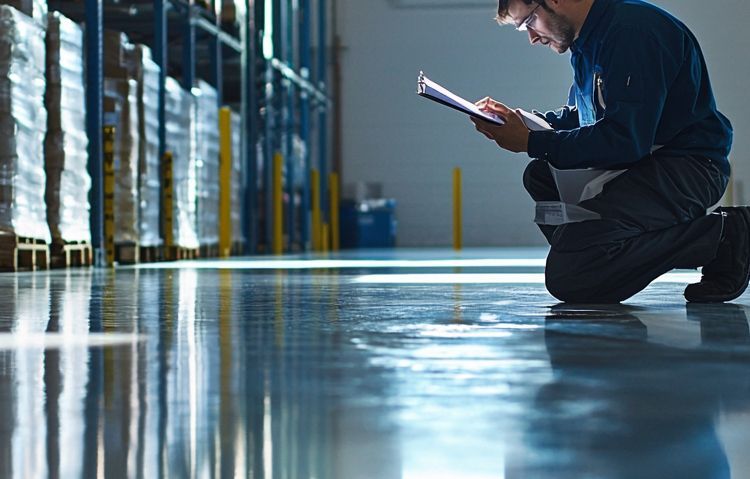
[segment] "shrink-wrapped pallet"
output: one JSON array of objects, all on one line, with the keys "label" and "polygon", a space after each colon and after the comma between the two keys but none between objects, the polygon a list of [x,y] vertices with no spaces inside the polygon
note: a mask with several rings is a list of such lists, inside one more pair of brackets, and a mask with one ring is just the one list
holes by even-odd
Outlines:
[{"label": "shrink-wrapped pallet", "polygon": [[199,81],[195,90],[196,118],[195,128],[196,140],[197,209],[197,228],[198,240],[201,245],[218,245],[219,218],[219,133],[218,129],[219,121],[218,97],[216,89],[203,81]]},{"label": "shrink-wrapped pallet", "polygon": [[244,170],[242,166],[242,117],[237,113],[233,111],[231,115],[232,151],[232,167],[231,190],[231,207],[232,239],[233,243],[245,243],[241,212],[244,210]]},{"label": "shrink-wrapped pallet", "polygon": [[221,0],[222,7],[221,14],[221,22],[224,28],[237,33],[245,23],[247,15],[244,0]]},{"label": "shrink-wrapped pallet", "polygon": [[166,83],[166,149],[173,154],[172,184],[173,190],[173,236],[174,246],[186,248],[197,248],[199,245],[195,228],[196,224],[196,175],[195,160],[196,138],[192,131],[195,113],[193,94],[185,91],[175,79],[168,77]]},{"label": "shrink-wrapped pallet", "polygon": [[104,63],[105,67],[104,100],[105,124],[115,126],[114,165],[115,186],[114,197],[114,239],[116,244],[136,244],[139,239],[138,169],[139,155],[138,84],[135,78],[137,70],[135,62],[134,47],[123,34],[115,32],[104,32]]},{"label": "shrink-wrapped pallet", "polygon": [[47,21],[47,17],[48,9],[46,0],[0,0],[0,5],[4,4],[14,7],[15,9],[36,21],[39,26],[46,29]]},{"label": "shrink-wrapped pallet", "polygon": [[46,175],[44,169],[43,143],[46,131],[47,119],[44,104],[45,82],[45,52],[44,31],[38,22],[9,6],[0,5],[0,134],[3,138],[0,142],[0,231],[23,237],[50,241],[50,232],[47,224],[45,202]]},{"label": "shrink-wrapped pallet", "polygon": [[138,103],[140,143],[139,154],[140,238],[140,245],[145,247],[158,246],[162,244],[162,239],[160,235],[160,190],[159,125],[158,109],[159,99],[159,85],[160,67],[152,60],[150,48],[139,44],[136,48],[136,55],[139,73],[139,88]]},{"label": "shrink-wrapped pallet", "polygon": [[138,152],[137,82],[133,80],[118,80],[106,78],[104,84],[105,125],[115,126],[114,163],[114,238],[116,244],[129,244],[138,242],[138,192],[137,188]]},{"label": "shrink-wrapped pallet", "polygon": [[48,125],[44,148],[47,180],[46,189],[47,218],[53,242],[91,242],[89,192],[91,185],[91,179],[87,169],[88,155],[88,138],[85,127],[85,101],[83,49],[83,33],[80,26],[55,11],[49,17],[46,46],[47,50],[46,68],[47,85],[45,102],[48,113]]}]

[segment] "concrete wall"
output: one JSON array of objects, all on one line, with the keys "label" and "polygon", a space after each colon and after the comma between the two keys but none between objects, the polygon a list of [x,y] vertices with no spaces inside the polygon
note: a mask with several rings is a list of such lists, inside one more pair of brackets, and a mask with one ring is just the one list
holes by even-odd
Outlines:
[{"label": "concrete wall", "polygon": [[[542,245],[544,241],[532,222],[533,204],[521,186],[521,175],[529,158],[504,152],[475,131],[468,119],[415,95],[417,73],[422,69],[430,77],[471,100],[490,95],[513,107],[551,109],[564,103],[571,80],[569,55],[560,56],[545,48],[529,46],[527,37],[509,27],[500,28],[493,20],[495,5],[493,0],[353,0],[338,3],[339,32],[342,39],[343,183],[365,181],[382,183],[384,195],[398,199],[399,246],[448,246],[452,240],[452,169],[457,165],[464,170],[464,241],[466,246]],[[750,13],[750,3],[745,0],[660,0],[656,1],[685,21],[702,41],[720,108],[734,122],[736,135],[734,154],[738,182],[738,201],[746,201],[743,186],[750,176],[746,158],[750,152],[750,141],[742,134],[750,129],[750,119],[742,115],[750,106],[750,95],[746,94],[750,65],[747,60],[750,37],[744,24]]]}]

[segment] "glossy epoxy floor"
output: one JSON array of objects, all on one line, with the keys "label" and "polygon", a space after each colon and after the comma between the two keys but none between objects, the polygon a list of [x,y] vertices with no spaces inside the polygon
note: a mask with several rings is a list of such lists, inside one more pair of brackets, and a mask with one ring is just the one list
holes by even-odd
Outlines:
[{"label": "glossy epoxy floor", "polygon": [[545,291],[542,280],[544,249],[493,250],[350,253],[314,261],[256,259],[184,263],[129,270],[0,275],[0,478],[75,477],[220,477],[352,479],[363,478],[750,478],[750,370],[749,293],[734,304],[687,307],[680,295],[685,283],[696,278],[694,271],[667,275],[624,305],[605,307],[560,306]]}]

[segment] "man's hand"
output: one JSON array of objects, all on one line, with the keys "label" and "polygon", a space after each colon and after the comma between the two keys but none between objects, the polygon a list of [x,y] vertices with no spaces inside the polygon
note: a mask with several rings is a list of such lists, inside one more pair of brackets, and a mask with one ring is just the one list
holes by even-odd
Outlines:
[{"label": "man's hand", "polygon": [[521,119],[520,114],[510,109],[506,105],[487,97],[475,103],[480,110],[497,115],[505,121],[504,125],[496,125],[486,121],[472,117],[470,118],[479,132],[502,148],[515,153],[526,152],[528,151],[529,130],[525,125]]}]

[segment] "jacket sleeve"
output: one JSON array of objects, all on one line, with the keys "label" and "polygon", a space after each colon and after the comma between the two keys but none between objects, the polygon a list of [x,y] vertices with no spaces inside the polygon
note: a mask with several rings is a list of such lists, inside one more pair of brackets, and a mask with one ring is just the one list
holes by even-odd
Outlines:
[{"label": "jacket sleeve", "polygon": [[542,112],[533,111],[535,114],[549,123],[554,130],[571,130],[579,128],[579,121],[577,108],[574,106],[565,105],[559,109],[542,113]]},{"label": "jacket sleeve", "polygon": [[591,167],[603,168],[626,165],[637,161],[651,152],[670,84],[676,76],[683,56],[681,51],[668,51],[675,46],[658,39],[653,31],[631,26],[624,26],[610,32],[602,42],[600,60],[602,84],[593,91],[593,101],[602,103],[605,109],[604,116],[593,125],[578,128],[568,131],[531,132],[529,139],[529,156],[546,159],[554,166],[560,169],[584,168]]},{"label": "jacket sleeve", "polygon": [[578,111],[575,106],[575,85],[571,85],[568,96],[568,100],[566,105],[556,110],[545,112],[541,112],[534,110],[531,112],[533,113],[551,125],[554,130],[572,130],[580,127],[578,115]]}]

